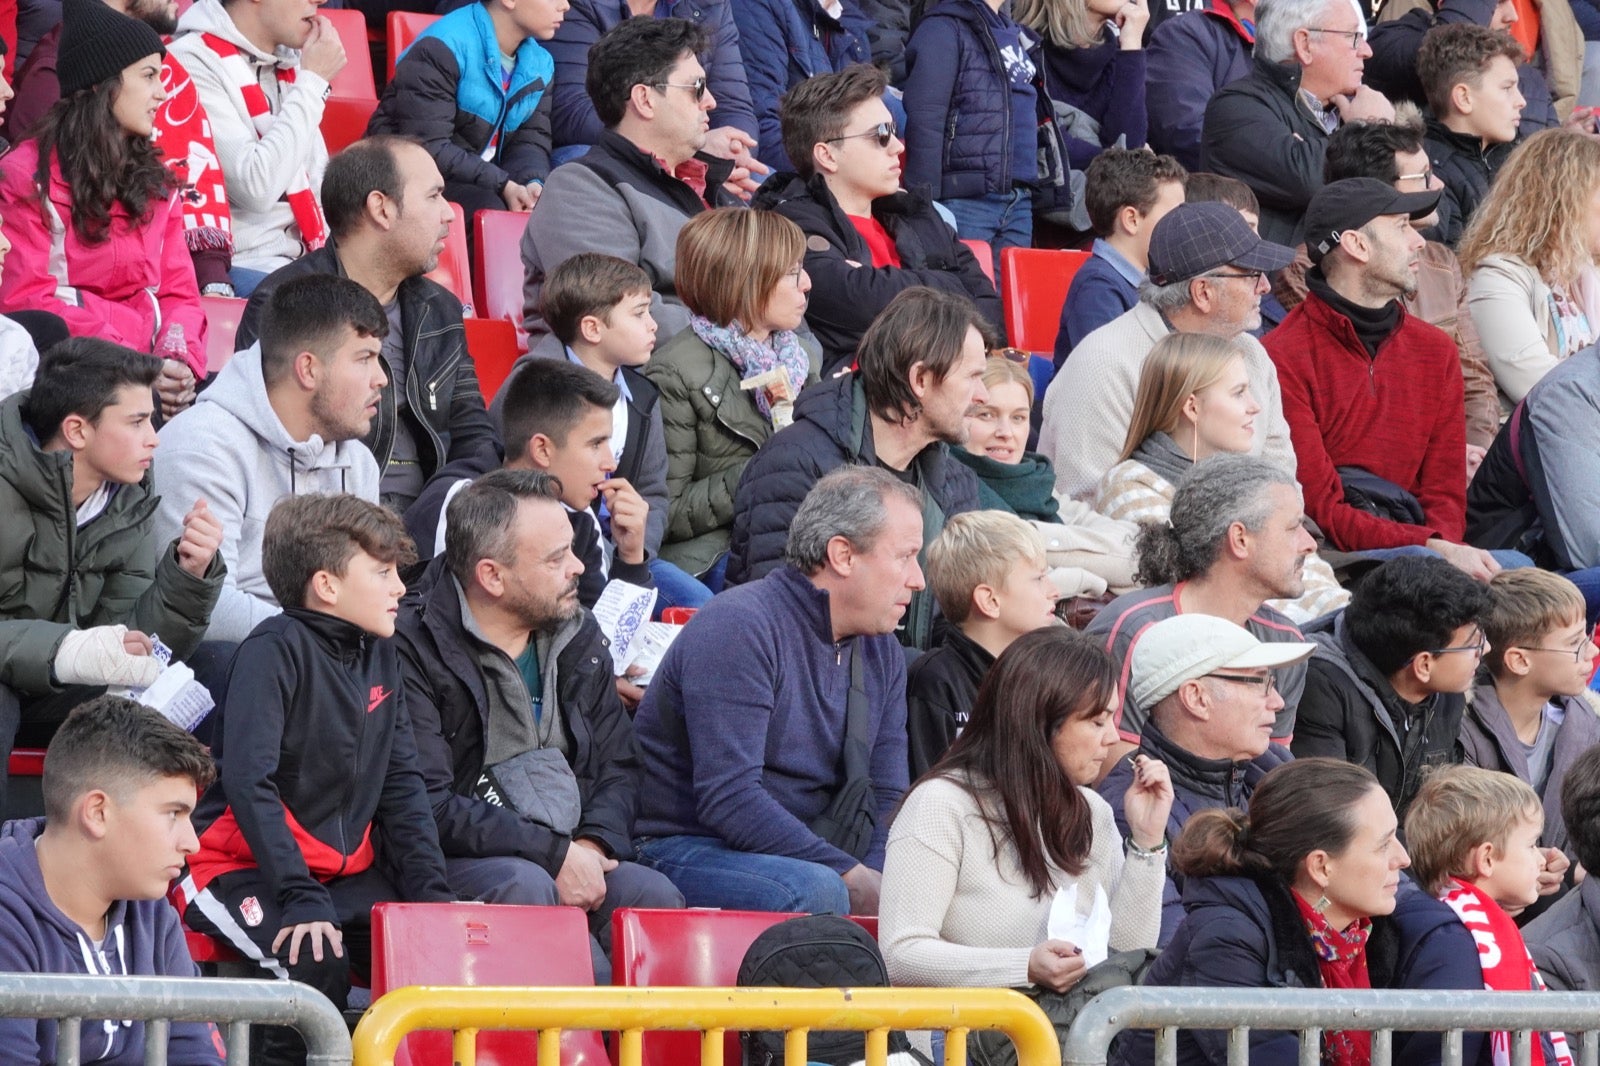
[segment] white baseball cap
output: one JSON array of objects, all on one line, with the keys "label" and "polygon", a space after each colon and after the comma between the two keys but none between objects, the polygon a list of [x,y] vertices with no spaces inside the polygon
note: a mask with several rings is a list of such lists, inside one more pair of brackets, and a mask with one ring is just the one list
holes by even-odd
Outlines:
[{"label": "white baseball cap", "polygon": [[1304,642],[1261,642],[1245,628],[1219,617],[1202,614],[1183,614],[1156,622],[1139,635],[1132,652],[1130,685],[1134,704],[1146,711],[1177,690],[1184,682],[1224,669],[1254,669],[1283,667],[1309,658],[1316,645]]}]

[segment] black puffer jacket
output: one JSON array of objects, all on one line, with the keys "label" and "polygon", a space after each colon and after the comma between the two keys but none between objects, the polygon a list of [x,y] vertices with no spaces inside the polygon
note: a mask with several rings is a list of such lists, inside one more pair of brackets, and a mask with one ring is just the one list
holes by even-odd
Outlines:
[{"label": "black puffer jacket", "polygon": [[558,708],[572,747],[569,762],[576,777],[583,811],[571,837],[557,833],[506,807],[493,806],[472,794],[483,770],[489,702],[472,637],[463,626],[458,585],[436,559],[423,579],[421,593],[403,604],[395,633],[407,703],[414,721],[420,766],[446,857],[516,856],[534,862],[554,876],[560,871],[572,838],[590,839],[603,845],[611,858],[626,859],[633,857],[632,837],[639,795],[639,754],[632,723],[623,709],[612,679],[609,645],[592,615],[585,610],[555,634]]},{"label": "black puffer jacket", "polygon": [[872,213],[895,243],[902,267],[871,268],[872,252],[819,175],[807,180],[791,172],[766,180],[753,205],[774,211],[796,223],[807,237],[804,265],[813,283],[805,319],[823,346],[824,375],[853,359],[860,339],[869,324],[901,290],[915,286],[926,286],[970,297],[1000,337],[1004,335],[1002,306],[997,293],[972,254],[920,193],[901,192],[873,200]]},{"label": "black puffer jacket", "polygon": [[1460,134],[1450,130],[1432,116],[1427,121],[1424,147],[1434,173],[1443,183],[1444,191],[1438,206],[1439,220],[1427,236],[1451,247],[1457,244],[1476,210],[1487,194],[1494,177],[1516,146],[1517,141],[1498,144],[1485,149],[1478,136]]},{"label": "black puffer jacket", "polygon": [[[407,362],[406,395],[409,407],[410,428],[417,445],[424,477],[431,477],[445,465],[465,460],[472,474],[485,473],[500,466],[504,448],[487,412],[473,362],[466,345],[460,301],[442,286],[421,275],[403,280],[398,290]],[[332,239],[322,248],[273,272],[255,289],[241,319],[234,343],[238,351],[255,344],[263,307],[276,287],[294,278],[317,274],[347,277]],[[398,412],[392,373],[384,366],[391,380],[383,389],[379,413],[365,442],[383,471],[392,454]]]}]

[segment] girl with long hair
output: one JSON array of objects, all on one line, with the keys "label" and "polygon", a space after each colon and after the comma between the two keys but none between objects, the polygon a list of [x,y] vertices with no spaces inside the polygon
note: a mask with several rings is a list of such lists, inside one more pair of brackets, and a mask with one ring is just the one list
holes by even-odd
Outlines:
[{"label": "girl with long hair", "polygon": [[1114,147],[1133,149],[1145,147],[1147,134],[1145,30],[1151,18],[1149,0],[1013,0],[1012,16],[1041,39],[1034,56],[1061,129],[1072,169],[1083,170],[1103,149]]}]

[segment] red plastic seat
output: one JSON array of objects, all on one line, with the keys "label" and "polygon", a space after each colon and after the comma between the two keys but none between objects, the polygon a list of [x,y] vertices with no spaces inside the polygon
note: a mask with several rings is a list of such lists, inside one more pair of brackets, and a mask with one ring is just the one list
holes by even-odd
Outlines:
[{"label": "red plastic seat", "polygon": [[[389,990],[410,985],[475,986],[593,986],[586,913],[575,907],[498,906],[478,903],[426,904],[381,903],[372,912],[372,993],[374,1002]],[[537,1037],[532,1032],[482,1030],[477,1039],[477,1062],[482,1066],[533,1066],[537,1061]],[[451,1066],[452,1042],[448,1032],[422,1032],[404,1039],[395,1057],[396,1066]],[[609,1059],[600,1033],[591,1031],[563,1031],[561,1063],[547,1066],[605,1066]]]},{"label": "red plastic seat", "polygon": [[363,98],[352,98],[333,95],[326,100],[320,128],[328,154],[333,155],[364,137],[375,106],[375,100]]},{"label": "red plastic seat", "polygon": [[398,58],[424,30],[441,16],[432,14],[414,12],[392,11],[387,16],[387,50],[388,78],[393,79]]},{"label": "red plastic seat", "polygon": [[8,760],[8,773],[10,777],[42,777],[45,752],[43,749],[17,748],[11,751]]},{"label": "red plastic seat", "polygon": [[425,276],[450,290],[462,302],[464,315],[470,317],[475,314],[471,289],[471,269],[467,250],[466,229],[463,210],[459,205],[451,203],[453,218],[445,246],[435,269]]},{"label": "red plastic seat", "polygon": [[985,241],[970,239],[964,239],[960,241],[972,251],[982,271],[992,284],[995,280],[993,255],[991,246]]},{"label": "red plastic seat", "polygon": [[336,9],[322,8],[320,13],[328,18],[340,37],[346,51],[347,63],[330,82],[332,95],[353,99],[364,99],[375,102],[377,97],[374,75],[364,13],[357,9]]},{"label": "red plastic seat", "polygon": [[1089,252],[1048,249],[1029,249],[1012,247],[1001,250],[1001,290],[1006,330],[1012,347],[1034,352],[1053,353],[1059,327],[1061,310],[1073,277],[1090,256]]},{"label": "red plastic seat", "polygon": [[234,353],[235,336],[247,303],[246,299],[218,296],[203,295],[200,300],[207,316],[207,374],[218,373],[231,359]]},{"label": "red plastic seat", "polygon": [[485,404],[491,401],[510,374],[512,367],[521,353],[517,344],[516,332],[509,322],[495,319],[465,318],[464,322],[468,351],[474,363]]},{"label": "red plastic seat", "polygon": [[243,961],[243,957],[223,943],[206,935],[185,928],[184,933],[187,949],[193,961],[198,964],[209,964],[231,963]]},{"label": "red plastic seat", "polygon": [[529,340],[522,329],[525,273],[521,255],[521,240],[530,217],[525,213],[496,210],[479,210],[474,220],[473,282],[478,314],[484,318],[501,319],[511,322],[516,330],[519,348],[526,351]]}]

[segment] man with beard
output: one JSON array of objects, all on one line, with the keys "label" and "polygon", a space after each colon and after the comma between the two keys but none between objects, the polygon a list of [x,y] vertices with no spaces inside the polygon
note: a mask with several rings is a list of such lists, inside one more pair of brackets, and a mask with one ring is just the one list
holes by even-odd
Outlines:
[{"label": "man with beard", "polygon": [[320,275],[346,277],[364,286],[383,307],[389,326],[381,352],[387,379],[377,417],[365,442],[378,460],[382,475],[381,502],[400,514],[422,493],[425,483],[449,463],[457,476],[475,476],[500,466],[501,446],[485,407],[466,342],[460,301],[441,285],[423,276],[437,266],[453,216],[442,177],[429,151],[409,139],[378,135],[349,146],[329,163],[320,191],[331,238],[324,247],[274,272],[260,283],[242,317],[235,343],[241,350],[254,342],[262,310],[277,288],[291,279]]},{"label": "man with beard", "polygon": [[478,478],[451,498],[444,551],[423,575],[420,595],[404,605],[396,628],[406,695],[452,891],[459,896],[506,904],[579,906],[588,911],[597,984],[608,984],[611,914],[617,907],[681,907],[684,899],[664,875],[630,861],[640,786],[639,756],[633,727],[610,680],[610,652],[594,617],[578,603],[578,576],[583,572],[555,479],[540,471],[504,469]]},{"label": "man with beard", "polygon": [[1375,178],[1352,178],[1329,183],[1312,199],[1306,215],[1306,248],[1311,263],[1307,296],[1263,342],[1278,372],[1307,513],[1334,548],[1386,557],[1402,550],[1427,549],[1484,581],[1501,567],[1489,553],[1463,544],[1467,477],[1463,384],[1458,351],[1447,333],[1406,312],[1399,299],[1414,292],[1424,238],[1410,223],[1435,211],[1441,191],[1403,193]]}]

